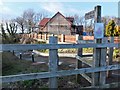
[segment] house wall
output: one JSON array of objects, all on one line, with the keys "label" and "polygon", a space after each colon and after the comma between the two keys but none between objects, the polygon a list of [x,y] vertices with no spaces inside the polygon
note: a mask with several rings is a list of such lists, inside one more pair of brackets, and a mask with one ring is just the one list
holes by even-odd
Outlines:
[{"label": "house wall", "polygon": [[47,24],[46,28],[49,33],[56,34],[65,34],[68,35],[66,34],[70,35],[71,33],[71,25],[62,15],[58,14],[54,17],[53,17],[51,21]]}]

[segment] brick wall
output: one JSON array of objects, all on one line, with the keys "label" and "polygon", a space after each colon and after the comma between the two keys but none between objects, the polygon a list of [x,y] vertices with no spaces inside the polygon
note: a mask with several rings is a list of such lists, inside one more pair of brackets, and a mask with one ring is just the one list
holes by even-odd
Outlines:
[{"label": "brick wall", "polygon": [[[45,34],[40,35],[42,34],[38,34],[34,33],[36,34],[27,34],[19,35],[25,38],[32,38],[37,39],[41,39],[45,40]],[[67,42],[76,43],[76,35],[64,35],[64,42]],[[94,36],[83,36],[83,40],[94,40]],[[120,43],[120,37],[114,37],[114,43]],[[62,35],[58,35],[58,41],[61,42],[62,40]],[[47,41],[48,40],[50,35],[48,33],[46,36]],[[108,38],[109,40],[109,37]]]},{"label": "brick wall", "polygon": [[83,36],[83,40],[94,40],[94,36]]},{"label": "brick wall", "polygon": [[114,43],[120,43],[120,37],[114,37]]},{"label": "brick wall", "polygon": [[74,35],[65,35],[65,42],[71,42],[76,43],[76,36]]}]

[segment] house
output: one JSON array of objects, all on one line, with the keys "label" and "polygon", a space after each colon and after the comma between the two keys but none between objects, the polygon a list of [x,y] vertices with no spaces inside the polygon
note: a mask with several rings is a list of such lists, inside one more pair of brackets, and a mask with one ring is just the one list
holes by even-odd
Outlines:
[{"label": "house", "polygon": [[74,21],[74,18],[72,17],[67,17],[63,16],[60,12],[58,12],[51,18],[44,18],[40,21],[39,25],[40,29],[40,33],[44,33],[57,34],[57,35],[60,34],[68,35],[72,35],[76,33],[76,28],[74,24],[73,25]]}]

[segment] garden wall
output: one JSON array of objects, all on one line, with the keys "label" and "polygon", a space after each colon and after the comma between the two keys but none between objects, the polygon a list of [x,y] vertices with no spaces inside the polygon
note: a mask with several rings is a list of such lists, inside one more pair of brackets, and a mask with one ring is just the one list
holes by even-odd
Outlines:
[{"label": "garden wall", "polygon": [[[63,42],[76,43],[77,37],[77,35],[66,35],[60,34],[62,35],[56,35],[54,36],[58,36],[58,40],[59,42]],[[52,36],[49,34],[41,34],[33,33],[31,34],[22,34],[22,37],[27,38],[40,39],[45,40],[49,40],[49,36]],[[94,40],[94,36],[83,36],[83,40]],[[114,37],[114,43],[120,43],[120,37]],[[108,37],[108,39],[109,39],[109,38]]]}]

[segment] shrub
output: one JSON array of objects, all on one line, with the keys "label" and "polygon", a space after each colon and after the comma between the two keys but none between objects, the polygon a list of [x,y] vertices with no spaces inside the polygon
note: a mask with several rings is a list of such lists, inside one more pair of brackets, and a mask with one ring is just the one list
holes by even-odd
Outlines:
[{"label": "shrub", "polygon": [[114,20],[110,20],[107,26],[106,27],[106,36],[114,36],[115,27],[115,23]]},{"label": "shrub", "polygon": [[114,49],[113,56],[114,58],[118,58],[116,57],[120,56],[120,49]]}]

